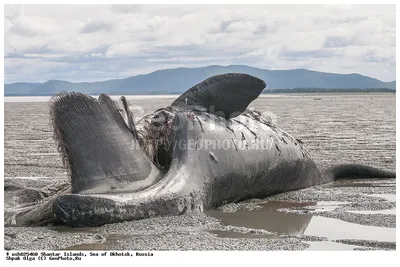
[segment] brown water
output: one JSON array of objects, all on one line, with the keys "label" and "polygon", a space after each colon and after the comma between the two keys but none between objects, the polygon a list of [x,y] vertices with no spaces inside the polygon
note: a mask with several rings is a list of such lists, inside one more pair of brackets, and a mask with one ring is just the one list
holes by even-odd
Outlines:
[{"label": "brown water", "polygon": [[309,215],[299,215],[292,213],[286,213],[278,211],[278,209],[286,208],[297,209],[302,207],[313,206],[317,204],[316,202],[301,203],[277,201],[271,201],[269,202],[259,204],[262,208],[249,211],[250,210],[241,210],[234,212],[222,212],[218,210],[214,210],[206,211],[206,214],[220,220],[222,224],[236,226],[244,226],[251,229],[263,229],[278,235],[284,234],[302,236],[312,217]]},{"label": "brown water", "polygon": [[[243,210],[230,213],[214,210],[205,212],[211,216],[219,219],[221,223],[227,225],[240,226],[252,229],[263,229],[273,233],[272,237],[276,238],[283,235],[292,235],[300,237],[306,235],[312,236],[325,237],[329,240],[346,239],[351,239],[374,240],[384,242],[396,242],[396,233],[395,228],[391,228],[368,226],[351,223],[336,219],[304,214],[286,213],[278,209],[287,208],[297,210],[314,211],[333,210],[339,206],[348,203],[332,202],[317,202],[299,203],[291,202],[269,201],[270,202],[259,204],[262,209],[247,211]],[[230,232],[218,232],[217,235],[223,237],[235,237]],[[241,237],[251,237],[251,234],[246,234]]]}]

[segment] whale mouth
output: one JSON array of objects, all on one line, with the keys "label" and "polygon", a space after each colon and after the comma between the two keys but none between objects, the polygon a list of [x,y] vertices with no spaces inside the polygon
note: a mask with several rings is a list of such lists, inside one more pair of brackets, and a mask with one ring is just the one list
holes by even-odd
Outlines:
[{"label": "whale mouth", "polygon": [[[161,109],[148,117],[148,124],[144,121],[138,125],[137,130],[125,99],[121,99],[125,110],[121,110],[107,95],[100,95],[98,99],[79,93],[62,93],[54,97],[51,109],[51,116],[57,142],[71,181],[71,194],[59,195],[52,200],[52,210],[55,222],[77,227],[84,226],[93,226],[116,222],[146,218],[155,216],[178,215],[190,212],[203,210],[202,191],[200,187],[194,186],[188,187],[187,177],[188,167],[181,164],[173,164],[173,160],[180,151],[173,146],[177,141],[185,138],[189,124],[185,113],[181,116],[175,112],[180,108],[171,108]],[[149,139],[153,150],[153,154],[146,153],[146,146],[142,143]],[[178,125],[185,121],[183,130],[171,131]],[[171,120],[165,124],[165,119]],[[122,115],[127,115],[125,120]]]},{"label": "whale mouth", "polygon": [[54,136],[62,156],[63,161],[71,180],[72,193],[78,194],[90,194],[136,192],[143,190],[158,182],[163,176],[163,172],[153,164],[141,148],[138,141],[137,132],[134,126],[131,114],[127,109],[129,127],[125,122],[116,103],[108,96],[103,94],[99,96],[98,100],[84,94],[63,92],[53,97],[51,108],[51,118],[54,130]]},{"label": "whale mouth", "polygon": [[[158,216],[179,215],[187,213],[203,211],[203,198],[202,183],[188,183],[188,173],[191,167],[182,163],[178,158],[186,152],[185,148],[179,148],[173,149],[178,140],[186,139],[187,135],[189,122],[186,118],[186,112],[182,116],[178,115],[173,117],[173,126],[175,127],[183,121],[184,125],[181,131],[170,131],[170,137],[172,146],[169,148],[173,150],[170,157],[174,159],[168,163],[168,167],[164,164],[165,172],[161,171],[146,155],[140,146],[132,152],[135,155],[141,154],[152,169],[158,171],[156,178],[150,171],[148,176],[144,181],[148,182],[148,186],[139,189],[126,186],[120,190],[114,190],[104,187],[104,182],[108,182],[117,183],[114,177],[109,176],[99,181],[94,180],[97,177],[86,177],[86,179],[93,180],[92,188],[83,190],[77,193],[60,195],[55,198],[52,205],[54,214],[55,222],[77,227],[88,226],[97,226],[109,223],[141,219]],[[140,130],[137,132],[140,140],[141,136]],[[132,182],[136,185],[140,180]],[[148,165],[140,165],[139,168]],[[163,153],[168,153],[166,149]],[[138,140],[135,140],[138,146]]]}]

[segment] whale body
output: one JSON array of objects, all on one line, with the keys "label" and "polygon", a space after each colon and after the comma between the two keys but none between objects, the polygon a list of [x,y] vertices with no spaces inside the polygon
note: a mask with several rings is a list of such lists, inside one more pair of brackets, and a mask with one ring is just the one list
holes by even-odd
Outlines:
[{"label": "whale body", "polygon": [[77,92],[63,92],[53,97],[50,112],[55,139],[71,182],[70,187],[23,212],[15,215],[13,225],[41,225],[51,222],[64,224],[76,227],[91,226],[161,216],[178,215],[212,209],[224,204],[254,198],[263,198],[280,193],[332,182],[337,179],[362,178],[394,178],[396,173],[358,164],[344,164],[327,167],[320,166],[312,157],[302,142],[272,123],[268,117],[257,111],[247,109],[248,105],[255,100],[266,86],[265,82],[253,76],[237,73],[230,73],[211,77],[186,91],[169,106],[147,115],[136,122],[125,98],[121,97],[121,106],[104,93],[97,99]]}]

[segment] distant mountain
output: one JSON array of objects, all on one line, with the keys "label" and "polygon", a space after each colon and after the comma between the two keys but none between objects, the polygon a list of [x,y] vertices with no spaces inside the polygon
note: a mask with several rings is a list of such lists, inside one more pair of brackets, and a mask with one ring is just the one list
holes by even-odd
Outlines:
[{"label": "distant mountain", "polygon": [[386,88],[388,88],[396,90],[396,81],[392,81],[390,82],[383,82],[386,86]]},{"label": "distant mountain", "polygon": [[377,79],[357,74],[340,74],[319,72],[302,69],[286,70],[269,70],[240,65],[221,66],[213,65],[212,66],[193,68],[181,68],[161,70],[147,74],[134,76],[122,79],[117,79],[99,82],[90,82],[72,83],[67,81],[55,80],[50,80],[44,83],[21,83],[5,84],[5,95],[52,95],[62,91],[78,91],[83,93],[92,94],[108,93],[109,94],[158,94],[181,93],[198,83],[207,78],[214,75],[233,72],[240,73],[246,73],[262,79],[267,83],[267,89],[318,88],[386,88],[395,89],[396,82],[383,82]]},{"label": "distant mountain", "polygon": [[4,92],[6,96],[8,94],[13,94],[17,95],[22,94],[26,94],[30,92],[38,86],[42,84],[40,83],[23,83],[17,82],[19,83],[5,84]]}]

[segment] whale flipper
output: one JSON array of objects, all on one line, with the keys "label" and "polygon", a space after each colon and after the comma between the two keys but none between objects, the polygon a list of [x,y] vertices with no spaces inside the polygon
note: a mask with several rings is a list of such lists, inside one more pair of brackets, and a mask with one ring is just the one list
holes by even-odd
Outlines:
[{"label": "whale flipper", "polygon": [[56,140],[71,179],[72,193],[88,194],[93,193],[132,192],[144,189],[158,181],[162,176],[160,172],[140,148],[138,141],[120,114],[115,103],[106,95],[101,95],[98,100],[80,93],[68,93],[64,92],[54,96],[51,108],[51,116]]},{"label": "whale flipper", "polygon": [[194,86],[188,90],[175,100],[171,105],[188,109],[205,111],[213,113],[222,117],[229,118],[235,117],[239,115],[247,108],[250,103],[258,97],[266,86],[265,81],[250,75],[238,73],[229,73],[220,75],[213,76]]}]

